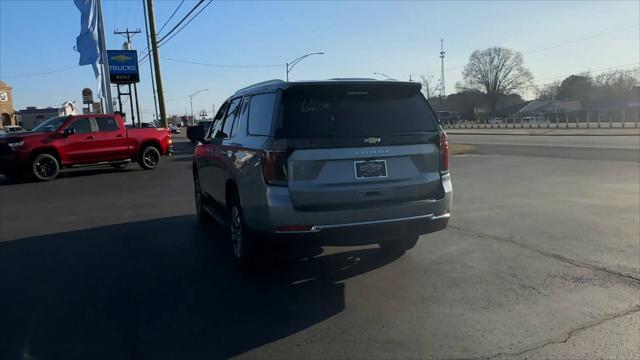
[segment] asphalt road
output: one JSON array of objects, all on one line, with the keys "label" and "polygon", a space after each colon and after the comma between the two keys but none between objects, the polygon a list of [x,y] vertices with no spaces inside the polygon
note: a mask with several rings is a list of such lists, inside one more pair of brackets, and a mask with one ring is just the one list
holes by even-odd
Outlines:
[{"label": "asphalt road", "polygon": [[636,135],[632,136],[561,136],[557,135],[551,136],[503,135],[478,135],[449,134],[451,143],[468,144],[475,145],[479,154],[494,154],[542,157],[609,161],[611,160],[640,162],[640,136]]},{"label": "asphalt road", "polygon": [[605,136],[563,136],[559,135],[549,136],[543,136],[537,135],[533,136],[521,135],[484,135],[480,134],[476,135],[450,134],[452,141],[461,143],[495,145],[524,146],[553,147],[572,147],[594,149],[629,149],[640,150],[640,136],[635,135]]},{"label": "asphalt road", "polygon": [[523,155],[465,155],[452,158],[455,197],[453,217],[448,230],[422,237],[416,248],[397,258],[384,255],[377,247],[307,249],[268,255],[276,258],[254,276],[242,276],[233,270],[222,230],[213,224],[199,225],[194,216],[188,146],[180,143],[181,154],[154,171],[101,169],[73,171],[50,183],[0,184],[0,359],[154,359],[238,357],[258,358],[640,358],[640,167],[636,161],[601,160]]}]

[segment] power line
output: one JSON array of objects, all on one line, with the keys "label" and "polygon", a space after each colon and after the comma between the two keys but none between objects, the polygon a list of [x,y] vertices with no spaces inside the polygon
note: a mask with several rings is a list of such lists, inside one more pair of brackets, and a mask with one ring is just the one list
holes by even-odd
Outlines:
[{"label": "power line", "polygon": [[170,16],[162,26],[158,32],[159,35],[162,31],[173,17],[181,7],[185,0],[182,0],[180,3]]},{"label": "power line", "polygon": [[[196,13],[188,22],[172,35],[165,41],[160,44],[159,46],[165,44],[178,34],[181,31],[191,22],[203,11],[213,2],[213,0],[209,0],[209,2]],[[159,43],[170,34],[171,33],[169,33],[159,40]]]},{"label": "power line", "polygon": [[[165,44],[169,41],[187,26],[203,11],[213,2],[213,0],[209,0],[209,2],[203,7],[186,23],[182,27],[172,34],[172,32],[188,15],[192,13],[192,11],[201,3],[205,0],[201,0],[179,23],[169,32],[161,38],[158,42],[158,48]],[[138,62],[141,63],[145,61],[149,57],[150,53],[148,51]],[[163,43],[162,41],[166,39]]]},{"label": "power line", "polygon": [[[629,63],[631,64],[620,65],[604,68],[590,70],[584,71],[581,73],[590,72],[597,72],[613,70],[633,66],[639,66],[640,64],[640,63]],[[568,76],[572,76],[570,75],[561,75],[559,76],[555,76],[538,79],[539,81],[542,80],[546,80],[562,78],[566,78]]]},{"label": "power line", "polygon": [[255,65],[233,65],[215,64],[205,63],[193,61],[185,60],[170,58],[162,57],[162,59],[175,62],[191,64],[211,67],[226,68],[261,68],[278,67],[282,67],[285,63],[279,64]]},{"label": "power line", "polygon": [[[633,23],[626,24],[618,27],[601,29],[597,31],[575,36],[561,42],[553,43],[546,45],[542,47],[523,52],[523,55],[527,55],[536,53],[544,51],[551,49],[565,46],[577,42],[588,40],[616,32],[621,31],[639,24],[637,21]],[[446,71],[462,69],[466,66],[454,66],[456,67],[445,68],[445,72]],[[431,71],[424,74],[435,74],[439,73],[439,71]]]},{"label": "power line", "polygon": [[205,0],[200,0],[180,21],[166,34],[161,38],[158,41],[158,43],[161,43],[166,37],[170,35],[188,18],[204,1]]},{"label": "power line", "polygon": [[637,21],[636,23],[629,24],[619,27],[607,30],[602,30],[584,35],[571,39],[539,48],[523,53],[524,55],[528,55],[544,51],[551,49],[568,45],[578,42],[584,41],[599,37],[612,33],[620,31],[638,25]]},{"label": "power line", "polygon": [[[544,86],[557,84],[557,82],[548,82],[550,83],[534,84],[533,84],[516,88],[513,90],[518,90],[535,89]],[[618,73],[627,74],[625,73],[639,72],[640,68],[636,68],[632,69],[621,71]],[[570,76],[575,75],[575,73],[569,75],[561,76],[565,78]],[[589,72],[587,71],[583,72],[580,73],[582,73]],[[593,78],[593,75],[589,76]]]},{"label": "power line", "polygon": [[23,78],[41,76],[67,71],[78,68],[77,64],[76,66],[61,69],[44,72],[39,73],[27,74],[13,75],[3,76],[6,78]]}]

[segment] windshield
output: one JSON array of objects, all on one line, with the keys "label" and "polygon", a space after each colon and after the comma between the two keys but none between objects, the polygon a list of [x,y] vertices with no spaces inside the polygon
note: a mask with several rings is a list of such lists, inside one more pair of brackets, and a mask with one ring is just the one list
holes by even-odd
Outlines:
[{"label": "windshield", "polygon": [[53,132],[59,129],[62,124],[67,120],[67,117],[55,117],[44,121],[32,129],[33,132]]},{"label": "windshield", "polygon": [[283,113],[282,124],[279,135],[285,137],[351,137],[374,136],[437,131],[437,124],[434,116],[418,87],[401,84],[350,84],[346,85],[319,85],[297,86],[285,91],[283,97]]}]

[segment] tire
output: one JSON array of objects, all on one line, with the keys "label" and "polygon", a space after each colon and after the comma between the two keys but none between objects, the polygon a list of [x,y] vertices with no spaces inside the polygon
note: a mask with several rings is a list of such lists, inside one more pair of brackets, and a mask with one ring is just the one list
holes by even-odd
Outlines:
[{"label": "tire", "polygon": [[256,259],[256,251],[255,253],[256,241],[255,234],[246,226],[242,208],[238,194],[234,194],[229,205],[229,226],[228,230],[231,246],[232,254],[237,265],[241,270],[250,270],[254,264]]},{"label": "tire", "polygon": [[128,162],[123,162],[125,163],[117,163],[111,164],[111,168],[112,167],[116,169],[123,169],[128,166]]},{"label": "tire", "polygon": [[39,154],[32,160],[31,165],[30,172],[34,179],[41,181],[49,181],[55,179],[59,173],[60,167],[58,160],[53,155],[46,153]]},{"label": "tire", "polygon": [[194,175],[194,197],[197,217],[200,222],[205,222],[209,219],[208,214],[204,209],[205,199],[204,195],[201,190],[200,185],[199,177],[196,172]]},{"label": "tire", "polygon": [[379,246],[383,249],[382,250],[390,254],[400,255],[409,250],[413,248],[417,243],[419,235],[415,234],[416,235],[408,235],[402,238],[390,239],[383,241],[379,242]]},{"label": "tire", "polygon": [[138,162],[141,168],[145,170],[151,170],[156,168],[160,162],[161,155],[159,150],[155,146],[147,145],[141,150],[139,155]]}]

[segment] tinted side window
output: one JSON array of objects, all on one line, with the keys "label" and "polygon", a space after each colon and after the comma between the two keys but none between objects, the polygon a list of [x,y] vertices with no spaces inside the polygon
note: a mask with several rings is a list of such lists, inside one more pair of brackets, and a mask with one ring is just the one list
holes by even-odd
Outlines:
[{"label": "tinted side window", "polygon": [[276,98],[276,93],[269,93],[267,94],[263,94],[252,96],[250,101],[249,110],[249,121],[248,128],[249,134],[267,136],[271,135],[272,120]]},{"label": "tinted side window", "polygon": [[221,129],[221,125],[225,114],[228,108],[229,104],[228,102],[222,105],[219,109],[215,116],[213,121],[212,121],[205,134],[205,138],[210,139],[215,135],[215,133]]},{"label": "tinted side window", "polygon": [[222,131],[228,136],[226,137],[230,137],[230,136],[234,121],[239,111],[239,107],[241,99],[242,98],[238,98],[231,101],[228,112],[223,126],[223,130]]},{"label": "tinted side window", "polygon": [[219,120],[223,118],[226,111],[229,103],[224,103],[219,109],[214,119],[214,121],[217,120]]},{"label": "tinted side window", "polygon": [[214,136],[217,131],[220,131],[221,127],[222,121],[223,120],[219,119],[213,122],[212,122],[211,126],[208,130],[206,134],[205,138],[210,139]]},{"label": "tinted side window", "polygon": [[98,130],[101,132],[115,131],[119,129],[117,121],[114,118],[100,117],[96,119]]},{"label": "tinted side window", "polygon": [[249,102],[249,98],[245,97],[244,101],[242,103],[240,111],[239,109],[239,114],[236,118],[231,134],[231,137],[238,135],[239,129],[239,125],[242,123],[246,123],[248,116]]},{"label": "tinted side window", "polygon": [[73,128],[77,134],[89,133],[93,132],[90,120],[89,118],[81,118],[72,123],[69,127],[69,128]]}]

